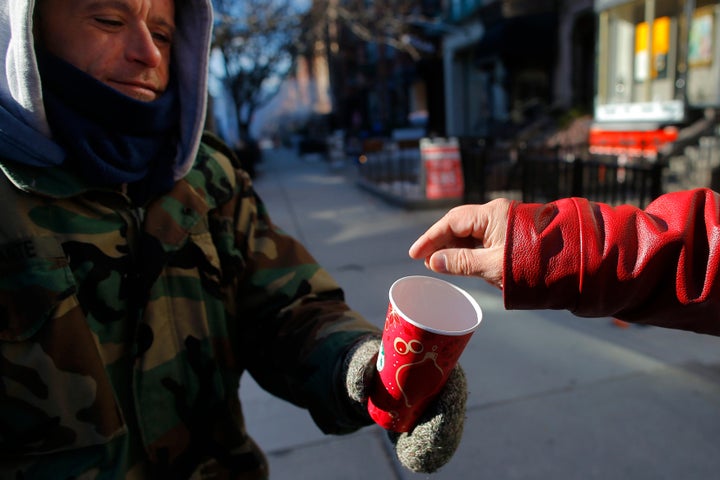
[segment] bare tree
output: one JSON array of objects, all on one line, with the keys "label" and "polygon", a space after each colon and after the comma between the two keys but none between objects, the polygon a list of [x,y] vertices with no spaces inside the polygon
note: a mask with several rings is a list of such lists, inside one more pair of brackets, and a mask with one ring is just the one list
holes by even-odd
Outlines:
[{"label": "bare tree", "polygon": [[427,44],[417,39],[416,35],[420,28],[431,28],[437,20],[433,14],[423,11],[422,2],[418,0],[313,0],[307,19],[306,35],[327,41],[332,49],[341,28],[348,30],[364,42],[387,45],[410,56],[414,60],[420,59],[423,55],[437,53],[428,48]]},{"label": "bare tree", "polygon": [[294,13],[293,0],[213,0],[215,16],[213,47],[222,57],[223,73],[221,80],[233,99],[237,123],[241,135],[247,134],[254,113],[273,98],[277,92],[283,79],[292,71],[300,30],[301,16]]}]

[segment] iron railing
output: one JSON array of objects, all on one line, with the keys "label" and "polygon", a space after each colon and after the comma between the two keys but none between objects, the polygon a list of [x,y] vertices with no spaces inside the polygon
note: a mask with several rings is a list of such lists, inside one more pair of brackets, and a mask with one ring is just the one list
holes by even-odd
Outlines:
[{"label": "iron railing", "polygon": [[[667,164],[661,157],[651,161],[609,156],[590,155],[582,146],[566,149],[493,145],[488,140],[481,138],[460,137],[459,143],[465,185],[463,203],[482,203],[500,196],[530,202],[546,202],[566,197],[577,196],[611,204],[629,203],[642,208],[663,192],[663,172]],[[423,195],[422,178],[422,162],[417,142],[393,142],[373,139],[365,141],[363,152],[358,163],[359,178],[367,184],[371,184],[384,193],[414,200]]]}]

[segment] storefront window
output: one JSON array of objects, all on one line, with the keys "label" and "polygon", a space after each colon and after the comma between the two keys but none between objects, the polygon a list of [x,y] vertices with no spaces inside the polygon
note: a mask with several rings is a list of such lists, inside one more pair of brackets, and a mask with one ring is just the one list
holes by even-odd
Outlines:
[{"label": "storefront window", "polygon": [[599,13],[599,37],[598,87],[596,105],[596,117],[601,121],[645,121],[678,122],[683,120],[684,110],[682,95],[684,76],[678,74],[678,60],[681,56],[682,20],[685,14],[685,0],[635,0],[610,7]]},{"label": "storefront window", "polygon": [[692,13],[689,24],[688,47],[687,51],[688,79],[687,94],[688,102],[691,107],[715,107],[720,106],[720,71],[718,46],[720,42],[718,23],[720,8],[717,1],[697,1],[696,6]]}]

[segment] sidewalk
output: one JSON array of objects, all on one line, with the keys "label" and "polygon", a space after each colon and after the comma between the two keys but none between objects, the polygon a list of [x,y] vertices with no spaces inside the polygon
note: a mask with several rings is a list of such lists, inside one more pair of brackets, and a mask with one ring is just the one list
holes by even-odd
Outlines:
[{"label": "sidewalk", "polygon": [[[470,395],[464,437],[455,457],[435,475],[416,475],[399,466],[381,428],[371,426],[349,436],[324,436],[305,412],[262,391],[249,376],[243,378],[241,393],[249,432],[269,456],[272,480],[366,479],[381,480],[454,479],[648,479],[714,479],[720,471],[720,342],[718,338],[656,328],[615,328],[608,319],[579,319],[565,312],[505,312],[500,292],[475,279],[444,277],[469,291],[483,308],[484,320],[460,360],[468,374]],[[300,159],[288,150],[266,151],[255,185],[276,223],[302,241],[345,289],[349,304],[378,326],[382,325],[387,305],[387,289],[394,280],[404,275],[429,274],[421,263],[406,256],[408,247],[445,209],[403,210],[354,185],[351,167],[333,168],[321,160]]]}]

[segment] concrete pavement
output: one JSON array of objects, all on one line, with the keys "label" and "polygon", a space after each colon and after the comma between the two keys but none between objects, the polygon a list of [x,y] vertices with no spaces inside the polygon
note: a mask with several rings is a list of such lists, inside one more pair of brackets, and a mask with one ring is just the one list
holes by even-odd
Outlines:
[{"label": "concrete pavement", "polygon": [[[606,319],[581,319],[564,312],[504,311],[500,292],[475,279],[444,277],[469,291],[483,308],[484,320],[460,360],[468,374],[470,395],[464,437],[455,457],[435,475],[417,475],[399,466],[381,429],[371,426],[349,436],[324,436],[304,411],[263,392],[248,375],[242,380],[241,395],[249,431],[269,456],[272,480],[335,479],[411,480],[422,479],[563,479],[701,480],[718,478],[720,470],[720,338],[650,327],[616,328]],[[346,290],[348,303],[380,327],[387,307],[387,289],[397,277],[428,273],[422,264],[407,257],[408,246],[446,209],[404,210],[354,186],[351,165],[333,168],[319,159],[301,159],[286,149],[266,151],[255,185],[276,223],[301,240]]]}]

